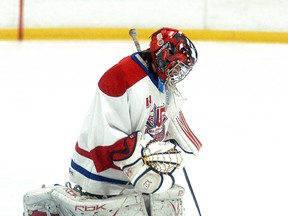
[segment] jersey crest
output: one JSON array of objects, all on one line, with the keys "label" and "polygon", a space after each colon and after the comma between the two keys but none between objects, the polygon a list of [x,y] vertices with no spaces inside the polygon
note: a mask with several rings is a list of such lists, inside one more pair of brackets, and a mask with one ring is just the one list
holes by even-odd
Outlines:
[{"label": "jersey crest", "polygon": [[168,118],[166,115],[166,107],[165,105],[157,107],[155,103],[152,109],[151,108],[150,114],[146,123],[146,126],[145,133],[147,133],[153,138],[157,140],[162,141],[165,137],[165,122],[166,122]]}]

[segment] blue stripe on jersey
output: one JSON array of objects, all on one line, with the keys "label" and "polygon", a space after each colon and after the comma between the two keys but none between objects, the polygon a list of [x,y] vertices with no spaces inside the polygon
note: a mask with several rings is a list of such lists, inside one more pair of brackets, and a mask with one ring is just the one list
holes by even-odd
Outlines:
[{"label": "blue stripe on jersey", "polygon": [[136,55],[141,53],[142,52],[138,52],[131,55],[131,56],[134,61],[142,68],[149,77],[155,86],[158,88],[158,80],[156,80],[152,73],[147,69],[145,65],[142,64],[136,56]]},{"label": "blue stripe on jersey", "polygon": [[153,72],[150,72],[146,66],[142,64],[136,56],[136,55],[141,53],[142,52],[138,52],[131,55],[131,56],[134,61],[142,68],[149,77],[150,79],[153,83],[159,90],[160,92],[164,93],[165,89],[165,84],[158,76],[158,79],[155,79],[154,75],[153,77]]},{"label": "blue stripe on jersey", "polygon": [[126,181],[123,181],[109,178],[98,175],[90,172],[79,165],[72,160],[71,161],[71,166],[72,168],[86,177],[93,180],[98,181],[106,182],[114,184],[120,184],[125,185],[129,182]]}]

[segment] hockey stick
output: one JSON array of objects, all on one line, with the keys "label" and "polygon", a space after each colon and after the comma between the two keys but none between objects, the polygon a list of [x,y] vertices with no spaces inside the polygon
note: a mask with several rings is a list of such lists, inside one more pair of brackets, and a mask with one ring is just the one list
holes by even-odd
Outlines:
[{"label": "hockey stick", "polygon": [[198,201],[197,200],[194,192],[190,181],[186,170],[184,166],[183,170],[187,184],[188,184],[191,194],[193,198],[194,202],[199,214],[199,216],[201,216],[201,213],[200,208],[198,204]]},{"label": "hockey stick", "polygon": [[136,29],[130,29],[129,32],[130,37],[133,39],[135,45],[138,52],[142,51],[141,50],[141,48],[138,40],[137,33]]}]

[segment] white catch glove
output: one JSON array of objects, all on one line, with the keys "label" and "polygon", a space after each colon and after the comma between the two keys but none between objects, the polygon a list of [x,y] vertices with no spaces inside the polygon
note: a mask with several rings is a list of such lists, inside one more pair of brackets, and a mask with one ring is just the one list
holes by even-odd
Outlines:
[{"label": "white catch glove", "polygon": [[134,132],[125,139],[125,151],[116,151],[112,152],[112,159],[114,164],[122,169],[137,191],[148,194],[158,192],[162,192],[170,188],[174,185],[174,177],[179,170],[183,160],[182,157],[181,152],[176,149],[178,145],[175,140],[170,140],[163,142],[153,140],[149,134],[143,134],[140,132]]}]

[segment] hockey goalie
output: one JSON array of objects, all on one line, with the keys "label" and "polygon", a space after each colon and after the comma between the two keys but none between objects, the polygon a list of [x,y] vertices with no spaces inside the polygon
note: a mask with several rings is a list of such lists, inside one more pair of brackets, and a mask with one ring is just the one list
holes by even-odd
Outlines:
[{"label": "hockey goalie", "polygon": [[179,30],[171,28],[162,28],[152,34],[149,48],[125,57],[103,74],[97,85],[95,95],[83,124],[79,138],[76,144],[69,171],[69,178],[74,186],[70,183],[43,188],[24,194],[24,216],[78,216],[83,215],[94,216],[99,215],[116,216],[179,216],[184,215],[184,209],[182,201],[184,193],[184,187],[175,183],[175,178],[184,166],[184,154],[190,154],[197,155],[202,145],[189,127],[181,110],[182,106],[186,99],[177,89],[176,85],[186,77],[192,69],[198,58],[197,51],[193,43]]}]

